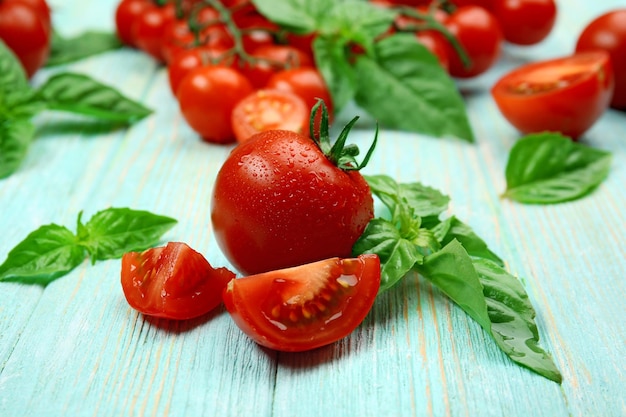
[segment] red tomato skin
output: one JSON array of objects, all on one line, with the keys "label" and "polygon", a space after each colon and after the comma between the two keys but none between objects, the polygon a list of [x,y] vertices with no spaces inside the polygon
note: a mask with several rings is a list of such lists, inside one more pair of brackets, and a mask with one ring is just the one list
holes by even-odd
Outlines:
[{"label": "red tomato skin", "polygon": [[253,89],[248,80],[240,73],[234,69],[223,66],[204,66],[193,70],[183,78],[177,90],[177,96],[182,114],[189,125],[195,131],[207,142],[216,143],[230,143],[235,141],[234,135],[231,124],[231,115],[234,108],[241,99],[252,93]]},{"label": "red tomato skin", "polygon": [[435,31],[429,30],[421,31],[416,32],[416,36],[419,42],[427,48],[437,59],[442,68],[448,73],[450,70],[450,60],[448,56],[447,42],[441,34]]},{"label": "red tomato skin", "polygon": [[167,246],[149,249],[143,252],[128,252],[122,257],[121,282],[124,295],[131,307],[145,315],[178,320],[191,319],[205,314],[217,307],[222,301],[221,295],[229,281],[235,277],[234,273],[225,268],[213,268],[203,256],[184,243],[178,242],[169,242]]},{"label": "red tomato skin", "polygon": [[144,11],[151,7],[149,0],[122,0],[118,5],[115,12],[115,21],[116,33],[121,42],[126,45],[132,47],[136,47],[136,42],[132,32],[132,27],[134,23]]},{"label": "red tomato skin", "polygon": [[164,57],[162,53],[162,42],[165,30],[171,22],[175,21],[176,17],[174,4],[170,3],[163,6],[152,5],[142,11],[142,12],[133,23],[131,27],[131,35],[137,47],[160,62],[164,62]]},{"label": "red tomato skin", "polygon": [[626,9],[617,9],[606,13],[594,19],[584,28],[579,37],[576,46],[576,52],[580,52],[600,49],[608,52],[611,58],[611,63],[615,77],[615,88],[611,102],[611,107],[622,110],[626,109]]},{"label": "red tomato skin", "polygon": [[40,14],[39,7],[27,1],[15,0],[0,1],[0,38],[16,55],[25,71],[28,78],[32,77],[38,69],[44,65],[49,55],[50,49],[50,16]]},{"label": "red tomato skin", "polygon": [[254,50],[250,55],[261,60],[253,64],[246,63],[241,69],[242,73],[247,77],[256,89],[265,87],[272,75],[284,69],[302,67],[310,67],[314,65],[308,54],[290,45],[277,45],[272,44],[268,45],[263,45]]},{"label": "red tomato skin", "polygon": [[554,0],[494,0],[493,12],[500,24],[505,40],[514,44],[527,46],[537,44],[546,38],[550,33],[554,25],[557,14],[557,6]]},{"label": "red tomato skin", "polygon": [[[507,120],[520,131],[526,134],[547,131],[559,132],[575,140],[591,127],[609,106],[614,86],[614,77],[608,54],[602,50],[588,53],[582,53],[572,56],[527,64],[505,75],[493,86],[491,93],[498,107]],[[590,71],[581,74],[566,87],[559,87],[529,94],[518,93],[514,91],[516,87],[525,82],[533,82],[527,75],[532,71],[543,68],[566,69],[568,65],[579,65],[587,65]]]},{"label": "red tomato skin", "polygon": [[[373,305],[380,286],[380,261],[377,255],[361,255],[357,258],[345,259],[334,258],[291,268],[259,274],[233,280],[229,283],[223,294],[224,305],[239,328],[259,345],[275,350],[287,352],[297,352],[309,350],[330,344],[347,336],[363,321]],[[322,270],[323,275],[327,273],[324,269],[328,270],[333,279],[337,279],[336,274],[342,273],[344,263],[349,263],[354,284],[347,288],[322,316],[307,320],[301,316],[291,317],[273,317],[271,308],[277,306],[286,307],[285,291],[301,298],[308,288],[306,283],[301,283],[303,275],[314,276]],[[295,289],[289,287],[301,286]]]},{"label": "red tomato skin", "polygon": [[186,49],[178,51],[168,63],[168,79],[171,90],[175,97],[180,84],[187,74],[193,70],[200,67],[210,65],[221,65],[230,66],[228,60],[222,59],[226,50],[222,50],[217,48],[205,47],[195,47],[197,48]]},{"label": "red tomato skin", "polygon": [[214,186],[211,207],[211,219],[217,242],[229,261],[243,274],[253,274],[302,264],[332,257],[350,257],[353,246],[373,216],[373,200],[368,184],[358,171],[343,171],[330,162],[310,138],[290,131],[273,130],[259,133],[233,150],[218,173]]},{"label": "red tomato skin", "polygon": [[491,12],[479,6],[465,6],[459,8],[451,14],[444,24],[465,50],[471,60],[471,64],[467,69],[463,64],[458,54],[450,43],[446,42],[449,60],[450,74],[457,78],[469,78],[477,76],[485,72],[494,65],[500,54],[503,37],[499,24]]}]

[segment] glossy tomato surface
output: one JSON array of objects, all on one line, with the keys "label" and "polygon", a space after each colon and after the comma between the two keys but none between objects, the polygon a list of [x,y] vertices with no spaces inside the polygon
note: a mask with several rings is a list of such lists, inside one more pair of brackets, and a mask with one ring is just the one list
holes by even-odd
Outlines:
[{"label": "glossy tomato surface", "polygon": [[124,295],[131,307],[146,315],[174,319],[188,319],[204,315],[221,304],[221,294],[229,281],[236,276],[226,268],[213,268],[203,256],[182,242],[169,242],[167,246],[149,249],[143,252],[128,252],[122,257],[121,282]]},{"label": "glossy tomato surface", "polygon": [[588,24],[580,35],[577,42],[576,51],[578,52],[594,50],[604,50],[610,54],[613,71],[615,75],[615,89],[611,102],[611,106],[618,109],[626,109],[626,8],[610,11],[594,19]]},{"label": "glossy tomato surface", "polygon": [[333,164],[310,138],[290,131],[273,130],[259,133],[233,150],[218,173],[214,186],[211,210],[211,218],[216,238],[223,252],[235,267],[244,274],[252,274],[299,265],[332,257],[350,257],[353,245],[373,216],[373,199],[367,183],[358,171],[344,171]]},{"label": "glossy tomato surface", "polygon": [[263,131],[276,129],[287,130],[302,134],[308,133],[309,119],[309,111],[303,100],[292,92],[273,89],[262,89],[254,92],[242,99],[233,109],[231,120],[233,131],[238,142],[243,143],[255,134]]},{"label": "glossy tomato surface", "polygon": [[279,45],[272,44],[259,46],[251,54],[256,61],[252,63],[246,63],[241,69],[243,73],[251,82],[255,88],[262,88],[266,86],[268,81],[272,75],[279,71],[286,69],[312,66],[313,62],[308,54],[290,45]]},{"label": "glossy tomato surface", "polygon": [[494,0],[493,12],[500,24],[505,40],[511,43],[521,45],[531,45],[539,43],[547,37],[553,28],[557,14],[557,6],[554,0]]},{"label": "glossy tomato surface", "polygon": [[607,108],[613,92],[614,79],[608,53],[602,51],[576,54],[568,57],[528,64],[512,71],[500,79],[491,90],[492,95],[501,112],[510,123],[523,133],[549,131],[560,132],[575,139],[591,127]]},{"label": "glossy tomato surface", "polygon": [[150,8],[152,4],[149,0],[122,0],[117,5],[115,13],[115,23],[116,33],[121,42],[128,46],[135,47],[136,45],[135,39],[132,32],[132,27],[135,21],[141,16],[143,12]]},{"label": "glossy tomato surface", "polygon": [[0,38],[17,57],[29,78],[33,76],[35,72],[45,64],[50,52],[50,13],[45,7],[45,2],[18,0],[2,0],[0,4]]},{"label": "glossy tomato surface", "polygon": [[260,345],[280,351],[304,351],[327,345],[343,338],[352,332],[364,319],[372,306],[380,286],[380,261],[376,255],[362,255],[357,258],[340,259],[333,258],[291,268],[268,272],[230,281],[224,293],[224,302],[227,309],[240,329]]},{"label": "glossy tomato surface", "polygon": [[252,93],[253,89],[248,80],[240,73],[233,68],[221,66],[203,66],[193,70],[183,78],[178,87],[176,93],[183,116],[192,129],[198,133],[205,141],[216,143],[229,143],[235,141],[231,123],[231,115],[234,108],[241,99]]}]

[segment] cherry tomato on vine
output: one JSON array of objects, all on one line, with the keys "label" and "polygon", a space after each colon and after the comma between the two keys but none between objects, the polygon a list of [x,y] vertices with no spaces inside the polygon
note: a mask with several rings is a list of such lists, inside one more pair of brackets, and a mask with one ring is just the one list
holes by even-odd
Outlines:
[{"label": "cherry tomato on vine", "polygon": [[45,10],[41,2],[35,2],[28,0],[2,0],[0,4],[0,38],[17,57],[22,65],[28,77],[32,77],[38,69],[44,65],[49,55],[50,49],[50,17],[49,10]]},{"label": "cherry tomato on vine", "polygon": [[172,22],[176,21],[176,12],[174,3],[169,3],[163,6],[159,6],[152,4],[147,8],[143,10],[133,22],[131,28],[131,37],[137,47],[151,56],[158,61],[165,61],[162,52],[162,38],[166,27]]},{"label": "cherry tomato on vine", "polygon": [[492,10],[494,6],[494,2],[499,0],[449,0],[451,4],[452,4],[458,7],[471,6],[479,6],[484,8],[488,10]]},{"label": "cherry tomato on vine", "polygon": [[176,96],[178,88],[185,76],[195,69],[203,66],[214,65],[221,65],[228,66],[235,58],[226,56],[227,50],[225,49],[214,48],[205,46],[199,46],[199,47],[178,51],[176,55],[171,59],[168,65],[168,77],[169,83],[172,93]]},{"label": "cherry tomato on vine", "polygon": [[144,11],[151,7],[152,3],[148,0],[122,0],[117,6],[115,14],[115,23],[117,36],[124,44],[132,47],[136,47],[136,43],[132,31],[132,25]]},{"label": "cherry tomato on vine", "polygon": [[500,79],[490,91],[498,107],[506,119],[521,132],[528,133],[547,131],[560,132],[575,139],[589,129],[608,107],[614,87],[614,77],[608,53],[603,51],[583,52],[572,56],[533,63],[517,68]]},{"label": "cherry tomato on vine", "polygon": [[505,40],[511,43],[521,45],[533,45],[539,43],[547,37],[553,28],[557,14],[557,7],[554,0],[494,0],[493,12],[500,24]]},{"label": "cherry tomato on vine", "polygon": [[146,315],[179,320],[194,318],[205,314],[217,307],[222,301],[222,293],[229,281],[235,277],[234,273],[225,268],[213,268],[203,256],[184,243],[170,242],[164,247],[151,248],[143,252],[128,252],[122,257],[121,282],[124,295],[131,307]]},{"label": "cherry tomato on vine", "polygon": [[242,72],[250,81],[255,88],[261,88],[265,87],[270,77],[275,73],[284,69],[314,66],[308,54],[290,45],[272,45],[264,45],[254,50],[251,54],[257,61],[253,63],[246,63],[242,68]]},{"label": "cherry tomato on vine", "polygon": [[243,143],[255,134],[263,131],[280,129],[293,131],[302,134],[307,134],[308,130],[309,110],[302,99],[292,92],[270,89],[262,89],[254,92],[240,101],[233,110],[231,118],[233,131],[238,142]]},{"label": "cherry tomato on vine", "polygon": [[235,141],[234,135],[231,125],[231,114],[236,104],[253,91],[251,84],[241,73],[230,67],[218,66],[205,66],[192,70],[180,83],[177,90],[177,96],[182,113],[189,126],[201,136],[206,142],[221,143],[227,143]]},{"label": "cherry tomato on vine", "polygon": [[289,352],[309,350],[332,343],[349,335],[364,319],[372,307],[380,286],[380,261],[376,255],[362,255],[356,258],[341,259],[333,258],[291,268],[268,272],[230,281],[223,295],[225,305],[238,327],[258,344],[276,350]]},{"label": "cherry tomato on vine", "polygon": [[[211,205],[211,218],[217,242],[229,261],[243,274],[253,274],[302,264],[332,257],[350,257],[353,246],[373,216],[373,200],[368,184],[356,169],[338,168],[339,155],[326,156],[312,138],[289,131],[271,130],[256,134],[246,142],[237,146],[226,159],[216,178]],[[336,153],[344,154],[342,146]]]},{"label": "cherry tomato on vine", "polygon": [[611,58],[611,63],[615,77],[615,90],[611,102],[611,106],[617,109],[626,109],[626,9],[617,9],[606,13],[592,20],[583,30],[578,39],[576,46],[576,51],[579,52],[599,49],[608,52]]},{"label": "cherry tomato on vine", "polygon": [[459,8],[451,14],[444,24],[451,34],[455,36],[469,57],[471,63],[470,67],[465,67],[459,55],[450,42],[446,42],[448,52],[450,73],[453,77],[462,78],[474,77],[483,73],[493,66],[500,54],[503,37],[498,21],[488,10],[478,6],[464,6]]}]

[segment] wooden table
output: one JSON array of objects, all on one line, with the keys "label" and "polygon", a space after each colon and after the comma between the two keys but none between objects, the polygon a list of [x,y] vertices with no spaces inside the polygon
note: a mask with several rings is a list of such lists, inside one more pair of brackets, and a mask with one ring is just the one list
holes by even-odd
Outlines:
[{"label": "wooden table", "polygon": [[[507,268],[521,279],[536,309],[542,346],[551,352],[564,377],[561,386],[513,364],[475,322],[424,280],[411,278],[379,299],[365,322],[349,338],[309,353],[285,354],[261,349],[241,333],[223,309],[200,319],[179,323],[146,319],[128,306],[120,289],[120,261],[88,262],[44,288],[13,283],[0,283],[0,417],[86,416],[482,416],[626,416],[626,190],[626,114],[609,110],[585,136],[582,143],[611,151],[615,159],[610,175],[597,191],[583,200],[550,206],[522,205],[498,198],[504,187],[504,166],[518,133],[501,117],[487,90],[503,72],[526,61],[566,54],[572,50],[578,33],[593,16],[625,4],[623,0],[561,0],[556,29],[544,43],[527,49],[507,47],[497,67],[484,76],[463,85],[470,119],[478,140],[475,145],[383,129],[379,148],[366,174],[386,173],[401,181],[421,181],[452,197],[450,211],[472,226],[507,263]],[[85,73],[118,88],[157,111],[130,129],[114,130],[77,118],[48,113],[36,118],[37,137],[18,173],[0,182],[0,260],[33,229],[52,222],[73,228],[79,210],[85,217],[110,206],[148,210],[180,220],[164,239],[184,241],[204,254],[215,265],[229,265],[214,241],[209,218],[209,201],[215,175],[231,147],[203,144],[185,123],[168,88],[165,69],[140,52],[121,49],[72,64],[65,69]],[[62,34],[71,35],[87,29],[112,30],[115,1],[51,0],[55,25]],[[366,143],[373,133],[367,126],[353,135],[356,143]],[[50,76],[50,70],[37,74],[35,84]]]}]

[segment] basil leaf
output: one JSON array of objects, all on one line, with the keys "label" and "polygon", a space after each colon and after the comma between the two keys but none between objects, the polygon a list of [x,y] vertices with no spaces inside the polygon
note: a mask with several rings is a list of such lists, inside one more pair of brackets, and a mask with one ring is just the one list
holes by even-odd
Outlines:
[{"label": "basil leaf", "polygon": [[26,238],[10,251],[6,260],[0,267],[0,281],[15,281],[25,283],[45,285],[75,268],[85,259],[85,249],[79,245],[74,234],[65,227],[54,224],[50,224],[42,227],[29,234]]},{"label": "basil leaf", "polygon": [[65,38],[55,32],[52,33],[50,55],[45,65],[48,67],[69,63],[101,53],[120,48],[122,44],[118,37],[114,33],[90,31],[88,31],[71,38]]},{"label": "basil leaf", "polygon": [[20,62],[13,52],[8,48],[4,42],[0,38],[0,101],[9,94],[19,91],[29,90],[30,88],[26,74]]},{"label": "basil leaf", "polygon": [[608,176],[612,157],[609,152],[596,149],[577,143],[562,135],[553,133],[541,133],[529,135],[519,140],[511,150],[506,168],[506,178],[507,186],[503,196],[522,203],[541,204],[553,204],[578,199],[590,193]]},{"label": "basil leaf", "polygon": [[355,256],[366,253],[374,253],[379,256],[381,263],[381,283],[380,292],[384,291],[390,288],[400,280],[413,268],[415,264],[423,259],[423,255],[419,253],[418,249],[414,243],[404,238],[394,224],[387,220],[377,218],[370,221],[364,232],[354,245],[353,252]]},{"label": "basil leaf", "polygon": [[5,119],[0,116],[0,179],[8,177],[16,171],[24,159],[34,136],[35,129],[33,124],[28,119]]},{"label": "basil leaf", "polygon": [[[125,252],[144,250],[154,245],[163,234],[169,230],[178,222],[174,219],[166,216],[156,215],[146,211],[134,210],[126,208],[109,208],[95,214],[83,227],[78,227],[81,238],[80,243],[86,247],[94,260],[102,260],[120,258]],[[80,225],[80,216],[78,222]]]},{"label": "basil leaf", "polygon": [[63,73],[51,76],[38,91],[38,97],[46,103],[48,109],[64,111],[90,116],[99,119],[113,122],[130,123],[137,121],[149,115],[152,111],[141,104],[126,97],[116,90],[84,75],[71,73]]},{"label": "basil leaf", "polygon": [[271,0],[253,0],[253,3],[256,7],[258,11],[271,21],[280,25],[292,32],[302,34],[317,31],[324,25],[326,18],[337,0],[318,0],[314,1],[304,0],[283,0],[279,1]]},{"label": "basil leaf", "polygon": [[459,241],[471,257],[481,258],[490,260],[503,267],[504,263],[495,253],[490,250],[485,242],[466,224],[454,216],[451,216],[438,224],[433,230],[437,238],[441,243],[442,247],[455,240]]},{"label": "basil leaf", "polygon": [[488,313],[487,306],[480,281],[471,259],[461,243],[456,240],[453,240],[439,251],[424,258],[423,263],[416,265],[418,272],[424,277],[430,281],[458,305],[486,331],[491,332],[491,323]]},{"label": "basil leaf", "polygon": [[346,44],[338,41],[335,37],[320,35],[315,38],[313,45],[316,65],[322,76],[328,88],[331,95],[334,108],[336,113],[340,112],[343,107],[354,98],[356,91],[356,73],[348,61],[346,54]]},{"label": "basil leaf", "polygon": [[474,265],[482,286],[488,308],[488,312],[491,323],[491,334],[500,348],[504,352],[515,362],[557,383],[561,383],[562,377],[548,353],[539,346],[539,337],[537,327],[534,321],[535,312],[521,283],[497,264],[486,259],[475,259]]},{"label": "basil leaf", "polygon": [[450,136],[472,142],[474,138],[467,116],[464,103],[453,81],[440,65],[435,57],[410,34],[397,34],[381,40],[376,43],[374,58],[364,55],[357,57],[356,65],[357,77],[356,103],[384,125],[388,127],[417,132],[437,137]]}]

